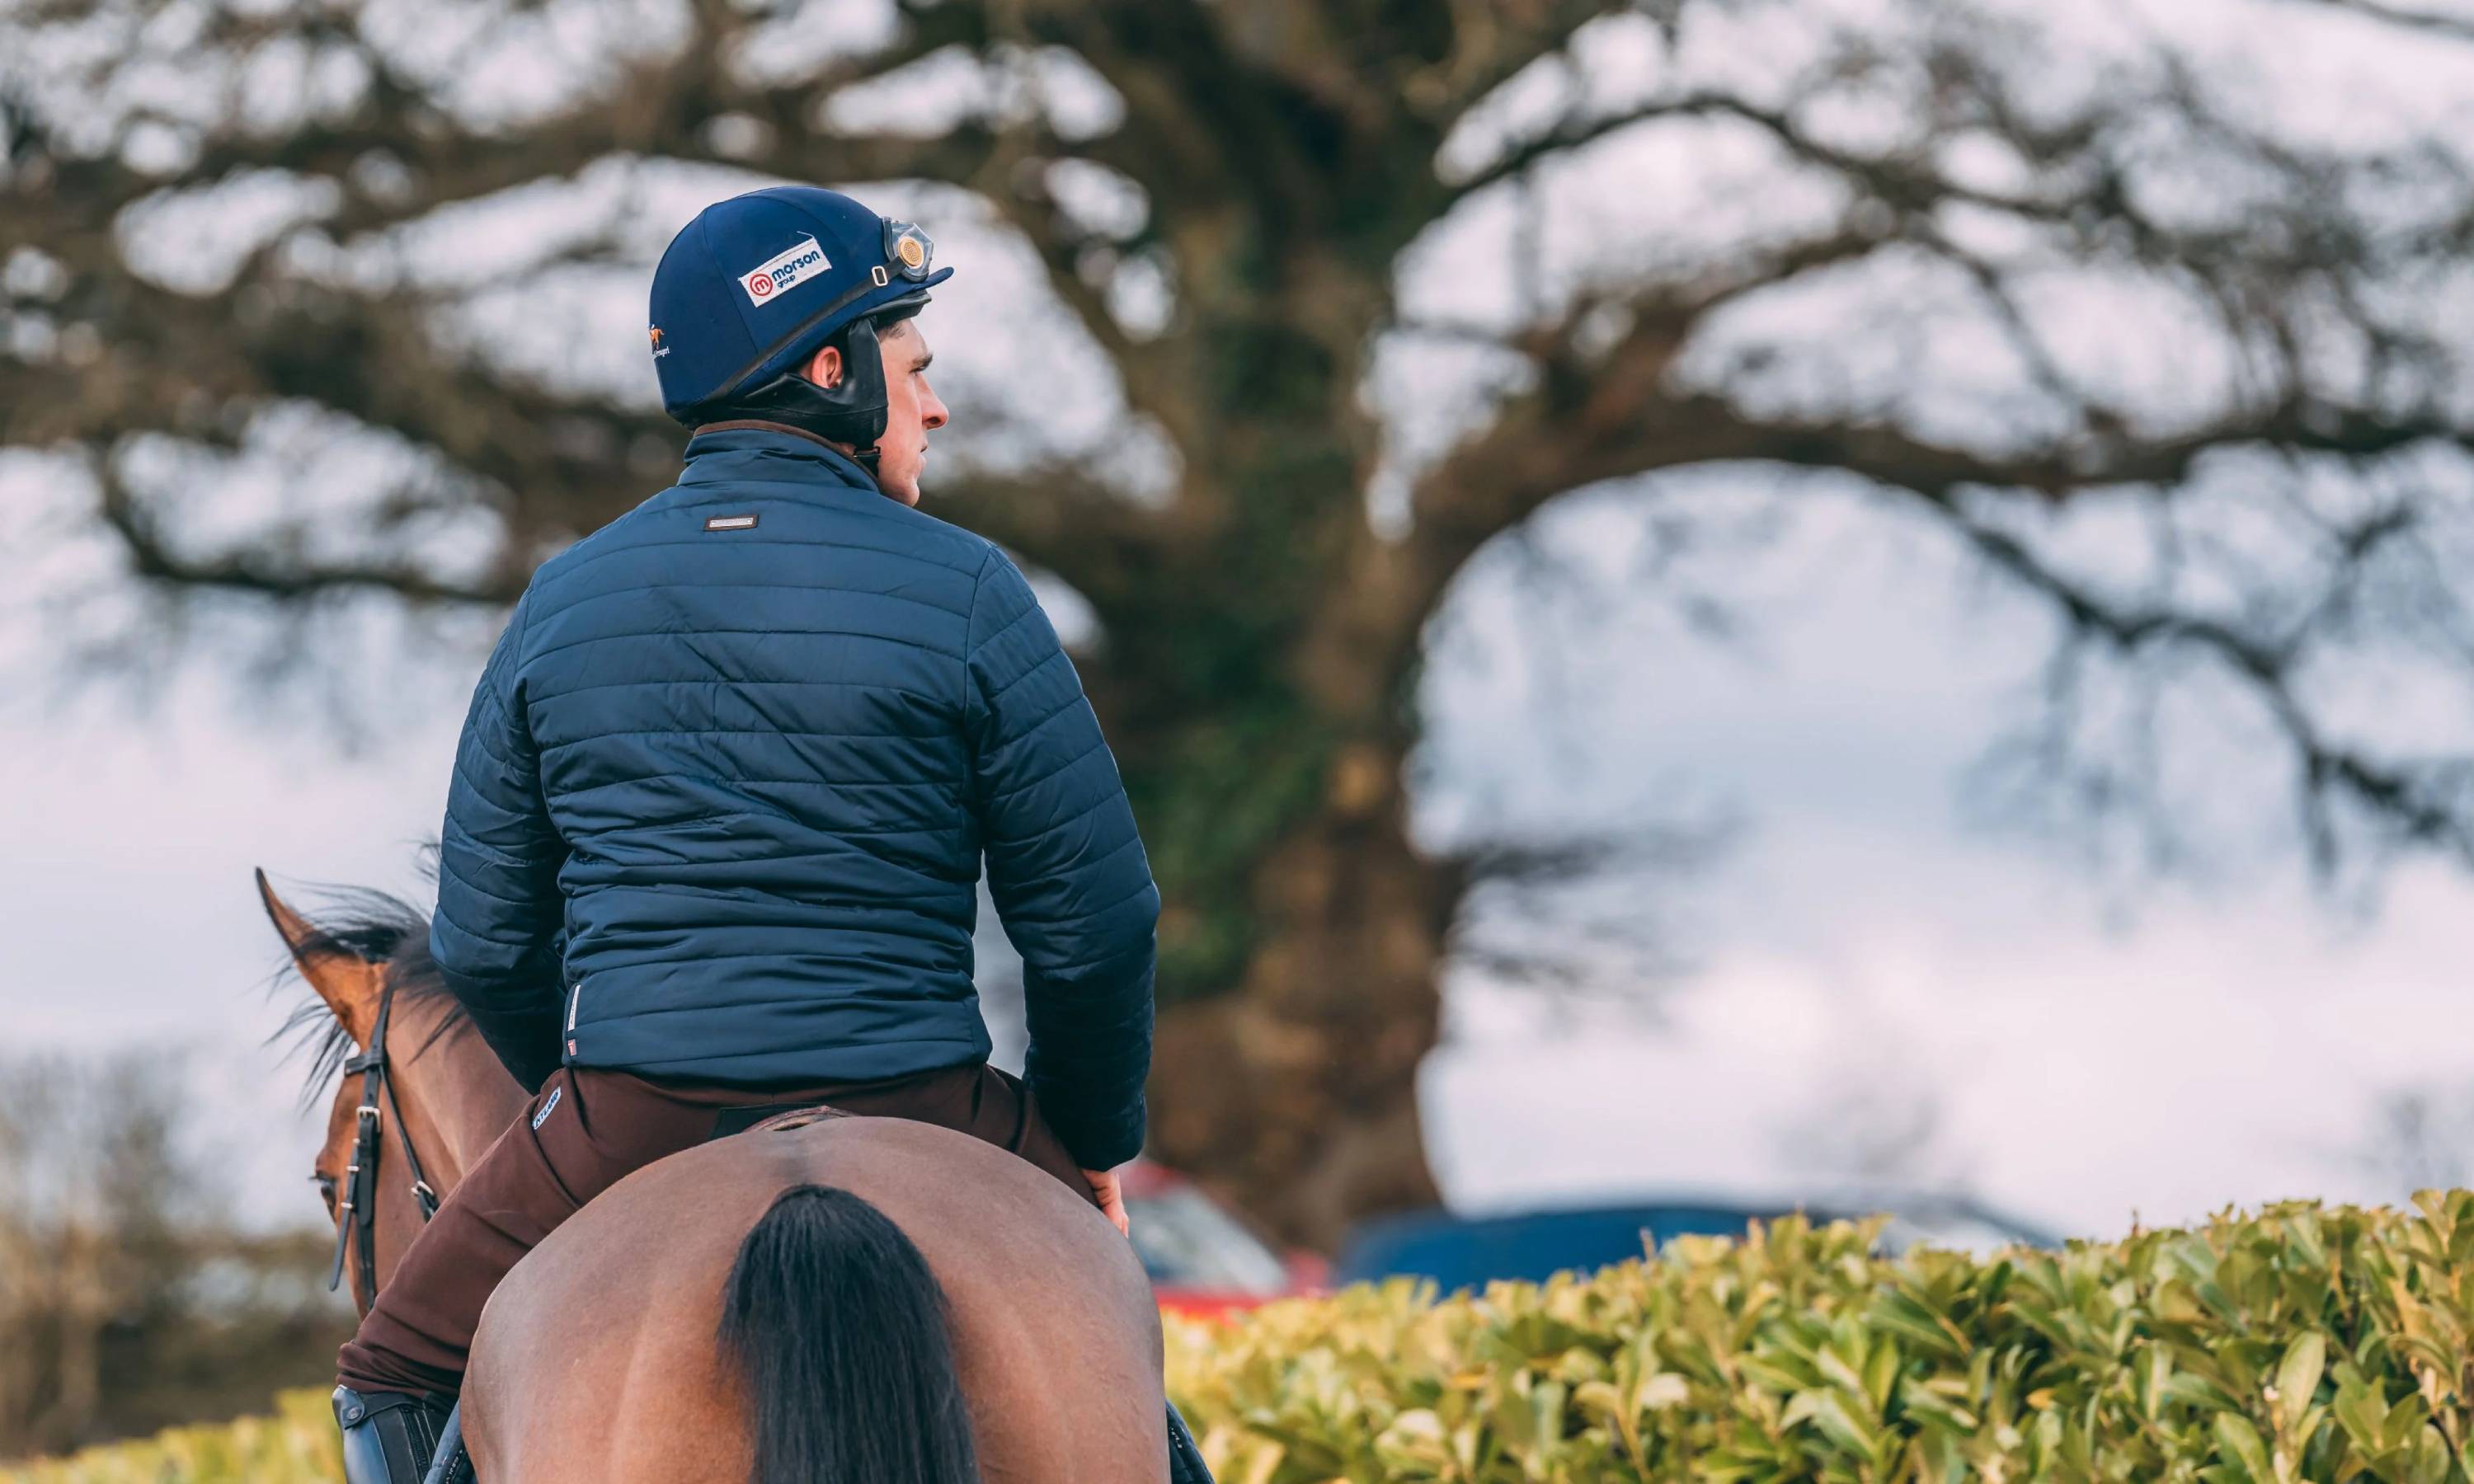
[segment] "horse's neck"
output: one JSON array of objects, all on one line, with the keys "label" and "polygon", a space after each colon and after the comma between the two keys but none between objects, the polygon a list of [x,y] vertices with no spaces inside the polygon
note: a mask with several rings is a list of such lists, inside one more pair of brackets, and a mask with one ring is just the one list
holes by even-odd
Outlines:
[{"label": "horse's neck", "polygon": [[467,1172],[523,1108],[528,1098],[476,1031],[459,1019],[443,1000],[421,1005],[419,1015],[390,1031],[389,1042],[418,1051],[396,1071],[400,1096],[418,1103],[418,1111],[407,1106],[406,1116],[424,1124],[437,1150],[420,1149],[424,1161],[440,1165],[432,1180],[442,1191]]}]

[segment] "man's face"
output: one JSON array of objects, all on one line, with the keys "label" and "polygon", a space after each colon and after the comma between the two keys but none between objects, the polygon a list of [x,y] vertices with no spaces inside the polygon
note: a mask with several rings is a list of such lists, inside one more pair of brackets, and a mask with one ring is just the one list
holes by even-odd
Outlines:
[{"label": "man's face", "polygon": [[926,373],[934,357],[914,318],[905,320],[879,337],[887,396],[887,425],[879,446],[878,483],[885,494],[912,507],[919,503],[929,433],[949,421],[948,410],[932,390]]}]

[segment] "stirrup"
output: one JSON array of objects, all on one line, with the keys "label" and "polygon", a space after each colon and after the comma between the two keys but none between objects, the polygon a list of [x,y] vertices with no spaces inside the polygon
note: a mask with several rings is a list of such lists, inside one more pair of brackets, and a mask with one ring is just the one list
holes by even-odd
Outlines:
[{"label": "stirrup", "polygon": [[439,1448],[442,1430],[454,1415],[426,1397],[380,1392],[362,1394],[339,1384],[332,1396],[333,1410],[341,1431],[346,1484],[424,1484]]},{"label": "stirrup", "polygon": [[1170,1484],[1214,1484],[1214,1480],[1188,1427],[1172,1400],[1167,1407],[1167,1427],[1170,1460]]}]

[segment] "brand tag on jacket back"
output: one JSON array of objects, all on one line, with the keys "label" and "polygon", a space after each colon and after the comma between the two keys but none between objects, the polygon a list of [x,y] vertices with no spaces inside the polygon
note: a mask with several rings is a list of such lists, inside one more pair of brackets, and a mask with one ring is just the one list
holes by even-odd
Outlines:
[{"label": "brand tag on jacket back", "polygon": [[712,516],[703,524],[706,532],[724,532],[747,530],[757,528],[759,517],[755,514]]}]

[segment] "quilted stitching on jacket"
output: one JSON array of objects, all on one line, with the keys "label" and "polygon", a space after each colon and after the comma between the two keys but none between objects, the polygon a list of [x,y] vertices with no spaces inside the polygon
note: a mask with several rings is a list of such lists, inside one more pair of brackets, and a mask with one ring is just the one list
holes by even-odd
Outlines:
[{"label": "quilted stitching on jacket", "polygon": [[[682,1082],[747,1086],[895,1077],[986,1057],[989,1045],[972,982],[972,936],[982,863],[1007,933],[1024,956],[1032,1090],[1070,1150],[1094,1168],[1138,1152],[1151,1035],[1157,896],[1115,765],[1071,663],[1023,575],[992,543],[881,496],[855,464],[795,434],[741,429],[695,437],[680,482],[541,567],[477,683],[450,787],[432,945],[448,983],[519,1075],[539,1076],[559,1060]],[[707,519],[745,514],[757,524],[708,532]]]}]

